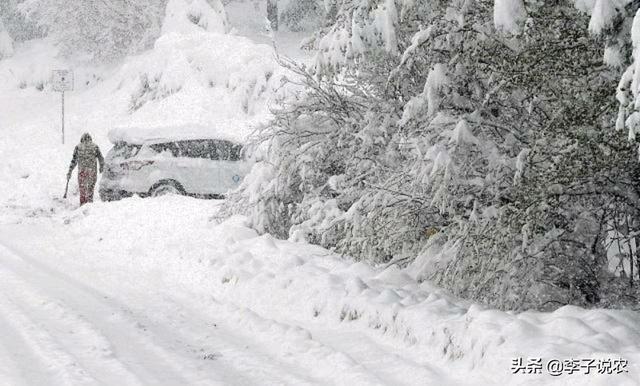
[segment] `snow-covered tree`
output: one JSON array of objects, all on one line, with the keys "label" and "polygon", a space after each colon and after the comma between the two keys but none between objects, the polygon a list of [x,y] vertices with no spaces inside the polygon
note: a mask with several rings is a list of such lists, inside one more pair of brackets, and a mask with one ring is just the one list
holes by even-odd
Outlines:
[{"label": "snow-covered tree", "polygon": [[12,40],[16,43],[32,39],[41,38],[43,35],[43,31],[38,27],[36,23],[30,21],[25,18],[23,13],[19,10],[19,6],[22,0],[0,0],[0,18],[4,23],[5,28]]},{"label": "snow-covered tree", "polygon": [[604,58],[607,64],[614,67],[627,68],[620,79],[617,96],[620,106],[616,127],[619,131],[627,127],[629,140],[633,142],[640,131],[640,120],[638,96],[640,95],[640,87],[638,82],[640,61],[640,2],[636,0],[576,0],[576,7],[590,15],[589,30],[594,35],[603,37],[605,41]]},{"label": "snow-covered tree", "polygon": [[302,238],[375,263],[391,261],[402,265],[412,261],[422,278],[435,280],[461,295],[510,308],[545,307],[556,304],[597,304],[612,279],[607,271],[605,236],[619,208],[633,208],[635,191],[628,162],[612,154],[628,154],[628,145],[608,133],[615,113],[614,96],[616,69],[604,66],[600,43],[588,35],[589,16],[576,9],[573,1],[561,1],[549,6],[542,2],[477,0],[402,1],[386,0],[346,0],[340,3],[332,23],[316,37],[316,65],[310,70],[301,68],[297,71],[306,91],[279,111],[273,124],[262,133],[272,144],[272,171],[260,173],[267,181],[246,180],[250,199],[240,197],[236,202],[249,213],[260,230],[298,239]]},{"label": "snow-covered tree", "polygon": [[87,54],[92,60],[112,60],[127,54],[136,52],[150,46],[159,34],[161,21],[165,10],[166,0],[123,1],[71,0],[23,0],[19,7],[25,16],[36,22],[45,30],[47,34],[54,37],[60,46],[63,54]]}]

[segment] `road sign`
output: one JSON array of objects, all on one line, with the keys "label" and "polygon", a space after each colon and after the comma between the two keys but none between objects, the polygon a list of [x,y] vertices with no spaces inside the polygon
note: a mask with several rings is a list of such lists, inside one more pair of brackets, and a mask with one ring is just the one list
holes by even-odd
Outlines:
[{"label": "road sign", "polygon": [[51,81],[53,90],[62,93],[61,115],[62,137],[62,142],[64,145],[65,139],[65,91],[72,91],[74,87],[74,75],[73,71],[69,70],[54,70],[52,73],[52,77]]},{"label": "road sign", "polygon": [[51,80],[53,90],[59,92],[72,91],[74,87],[74,75],[73,71],[69,70],[54,70],[52,74],[52,82]]}]

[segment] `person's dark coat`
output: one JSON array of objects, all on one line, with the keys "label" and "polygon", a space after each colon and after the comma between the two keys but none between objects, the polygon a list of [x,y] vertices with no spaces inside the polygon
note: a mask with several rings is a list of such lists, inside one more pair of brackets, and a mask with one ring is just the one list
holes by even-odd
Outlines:
[{"label": "person's dark coat", "polygon": [[90,135],[86,133],[81,138],[81,142],[75,147],[72,159],[67,176],[69,180],[74,168],[78,165],[78,182],[80,190],[80,205],[88,202],[92,202],[94,190],[97,179],[97,172],[102,173],[104,166],[104,159],[99,148],[92,140]]}]

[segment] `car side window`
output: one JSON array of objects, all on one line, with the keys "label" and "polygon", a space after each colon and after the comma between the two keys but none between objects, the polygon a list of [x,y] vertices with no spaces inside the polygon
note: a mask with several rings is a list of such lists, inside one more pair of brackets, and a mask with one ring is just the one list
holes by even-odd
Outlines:
[{"label": "car side window", "polygon": [[229,160],[230,158],[230,154],[231,146],[230,142],[222,140],[217,140],[219,141],[214,141],[217,149],[217,151],[220,157],[220,160]]},{"label": "car side window", "polygon": [[242,158],[243,145],[235,144],[231,147],[230,161],[240,161]]},{"label": "car side window", "polygon": [[150,145],[153,150],[158,153],[169,152],[175,157],[182,157],[202,159],[233,161],[238,161],[242,159],[242,145],[236,144],[226,140],[184,140],[184,141],[161,143]]},{"label": "car side window", "polygon": [[207,143],[209,155],[209,159],[214,160],[220,160],[221,158],[221,154],[220,154],[216,145],[215,141],[211,140],[205,142],[207,142]]},{"label": "car side window", "polygon": [[241,160],[242,146],[231,142],[226,140],[216,140],[211,142],[216,148],[220,160],[233,161],[237,161]]},{"label": "car side window", "polygon": [[216,159],[217,155],[214,148],[211,147],[208,141],[198,140],[190,140],[188,141],[180,141],[178,145],[180,149],[180,156],[191,158],[212,159]]},{"label": "car side window", "polygon": [[150,145],[150,146],[154,151],[158,153],[162,153],[169,152],[173,157],[177,157],[179,155],[179,151],[178,147],[175,143],[171,142],[166,142],[168,143],[162,143]]}]

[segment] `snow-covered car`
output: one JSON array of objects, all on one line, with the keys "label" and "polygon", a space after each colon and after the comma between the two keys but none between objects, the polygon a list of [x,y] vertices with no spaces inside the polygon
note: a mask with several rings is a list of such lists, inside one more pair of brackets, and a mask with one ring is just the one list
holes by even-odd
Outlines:
[{"label": "snow-covered car", "polygon": [[152,138],[138,138],[110,133],[110,138],[114,145],[105,158],[105,168],[100,182],[99,193],[103,201],[115,200],[137,194],[143,197],[170,194],[177,194],[212,198],[224,196],[227,192],[236,188],[251,168],[251,163],[244,157],[242,144],[227,139],[219,138],[186,136],[177,129],[177,135]]}]

